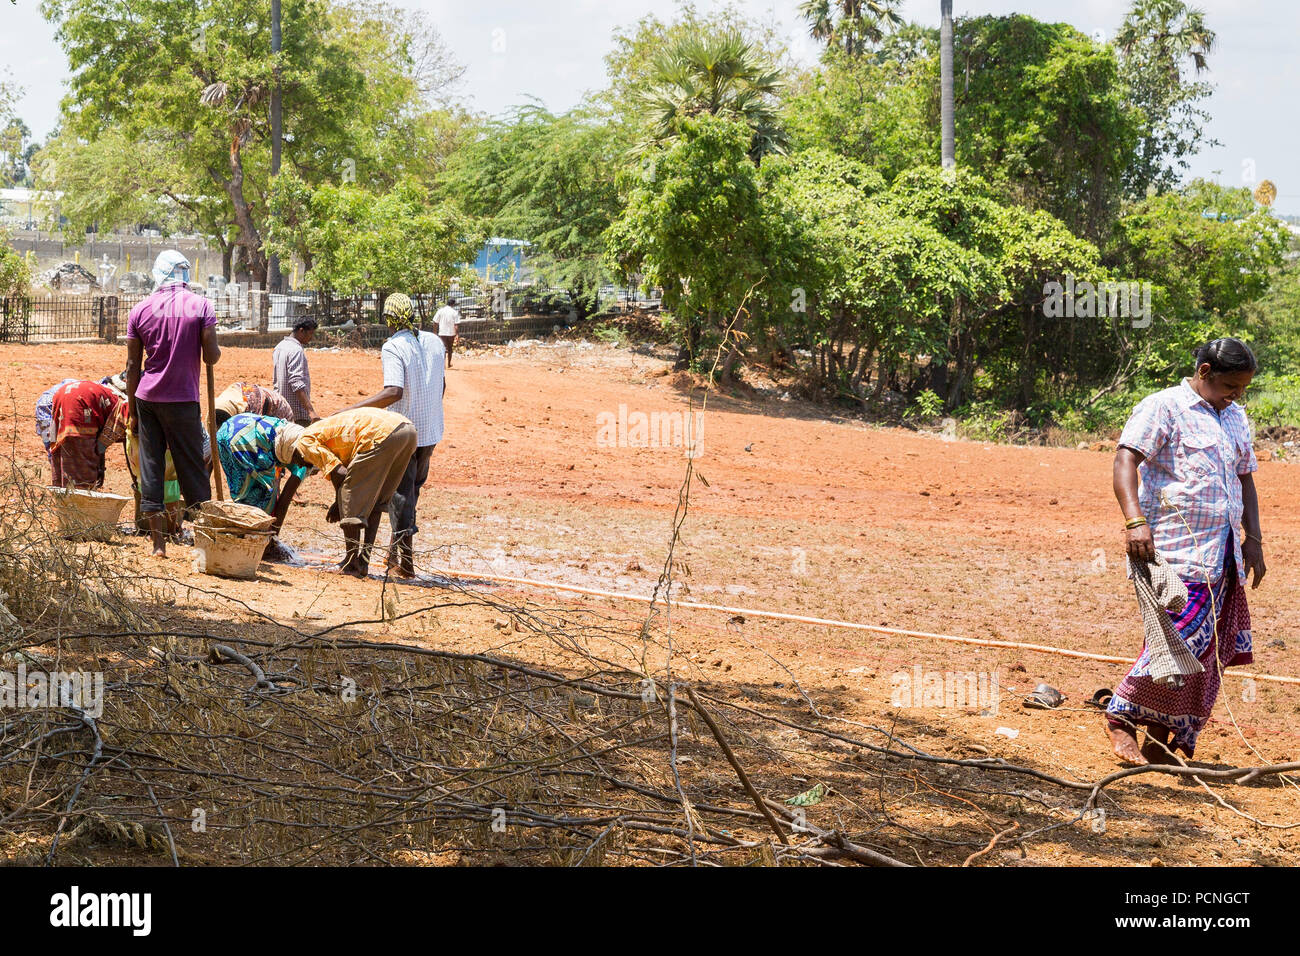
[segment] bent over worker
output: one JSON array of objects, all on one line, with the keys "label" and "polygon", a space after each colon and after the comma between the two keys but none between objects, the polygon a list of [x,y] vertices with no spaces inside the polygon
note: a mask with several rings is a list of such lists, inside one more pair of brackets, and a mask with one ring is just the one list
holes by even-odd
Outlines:
[{"label": "bent over worker", "polygon": [[286,398],[275,389],[244,382],[234,382],[216,398],[213,405],[218,428],[233,416],[246,413],[257,416],[266,416],[282,420],[293,421],[294,415],[292,407]]},{"label": "bent over worker", "polygon": [[[344,573],[361,578],[368,576],[368,565],[380,518],[390,501],[416,448],[417,433],[413,424],[403,416],[376,408],[362,408],[342,412],[307,426],[293,445],[292,464],[313,466],[329,476],[336,490],[336,500],[329,513],[328,521],[341,523],[345,539],[346,553],[339,569]],[[364,530],[364,547],[360,540]]]},{"label": "bent over worker", "polygon": [[36,432],[42,443],[48,458],[52,458],[50,450],[54,442],[53,401],[55,393],[64,386],[80,380],[73,378],[65,378],[57,384],[45,390],[38,398],[34,409],[36,428]]},{"label": "bent over worker", "polygon": [[[275,417],[241,412],[227,419],[217,431],[218,454],[233,501],[256,507],[273,516],[272,537],[265,553],[271,557],[282,557],[287,553],[277,537],[297,489],[310,472],[309,467],[292,464],[294,444],[304,429],[291,421]],[[288,476],[282,488],[278,482],[279,466],[287,466]]]},{"label": "bent over worker", "polygon": [[49,449],[54,486],[93,489],[101,487],[105,476],[105,452],[110,445],[123,440],[127,426],[127,403],[116,391],[109,387],[93,381],[71,381],[55,389],[51,403],[53,440]]}]

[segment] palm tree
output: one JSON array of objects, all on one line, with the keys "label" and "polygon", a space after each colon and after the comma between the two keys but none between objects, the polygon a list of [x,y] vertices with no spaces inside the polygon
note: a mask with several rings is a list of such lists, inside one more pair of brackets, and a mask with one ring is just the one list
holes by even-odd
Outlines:
[{"label": "palm tree", "polygon": [[1172,75],[1176,83],[1182,59],[1190,57],[1197,75],[1208,68],[1208,56],[1213,52],[1216,34],[1206,26],[1204,11],[1189,7],[1181,0],[1135,0],[1117,34],[1115,42],[1123,57],[1131,56],[1140,44],[1150,43],[1156,58]]},{"label": "palm tree", "polygon": [[763,51],[733,29],[721,33],[686,37],[675,42],[656,59],[651,70],[648,87],[638,97],[638,106],[649,140],[641,148],[673,139],[679,132],[681,119],[702,115],[720,116],[744,122],[754,133],[749,155],[757,162],[764,154],[785,152],[787,139],[779,118],[779,97],[784,87],[780,71],[773,67]]},{"label": "palm tree", "polygon": [[[1206,26],[1204,12],[1178,0],[1134,0],[1113,42],[1129,89],[1129,101],[1144,116],[1145,128],[1125,175],[1125,192],[1135,197],[1175,185],[1201,141],[1208,115],[1195,104],[1209,95],[1210,87],[1196,78],[1208,68],[1208,58],[1215,48],[1216,34]],[[1184,67],[1190,59],[1193,76],[1184,81]]]},{"label": "palm tree", "polygon": [[941,57],[941,146],[942,166],[946,169],[955,167],[955,137],[953,71],[953,43],[952,0],[941,0],[941,26],[940,31]]},{"label": "palm tree", "polygon": [[809,24],[809,32],[813,38],[830,46],[842,47],[845,53],[852,57],[859,56],[883,39],[887,28],[901,24],[903,19],[895,10],[896,0],[833,0],[804,0],[799,7],[800,14]]}]

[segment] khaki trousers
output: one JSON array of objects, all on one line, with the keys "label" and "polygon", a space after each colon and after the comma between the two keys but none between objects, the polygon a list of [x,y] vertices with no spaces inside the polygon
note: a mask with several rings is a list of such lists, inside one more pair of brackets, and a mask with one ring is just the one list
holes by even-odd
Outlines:
[{"label": "khaki trousers", "polygon": [[413,424],[403,422],[383,441],[369,450],[358,455],[347,465],[347,475],[338,490],[337,495],[341,525],[364,528],[372,512],[386,508],[403,476],[417,443],[417,433]]}]

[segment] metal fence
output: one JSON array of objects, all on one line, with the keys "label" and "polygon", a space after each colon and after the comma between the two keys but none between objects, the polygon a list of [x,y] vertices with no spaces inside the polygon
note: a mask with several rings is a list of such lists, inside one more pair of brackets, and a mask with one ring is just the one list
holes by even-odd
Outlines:
[{"label": "metal fence", "polygon": [[[0,298],[0,342],[114,342],[124,335],[129,314],[132,308],[147,296],[143,294],[72,294]],[[266,297],[251,292],[237,299],[224,297],[212,299],[220,330],[265,331]]]},{"label": "metal fence", "polygon": [[[330,338],[350,341],[359,337],[348,333],[373,325],[382,331],[382,296],[376,293],[343,297],[314,292],[293,292],[282,295],[232,284],[207,290],[206,295],[214,306],[220,333],[265,333],[289,330],[301,319],[311,317]],[[90,292],[0,298],[0,342],[35,343],[62,342],[113,343],[125,336],[128,314],[147,294],[105,294]],[[415,295],[411,296],[421,326],[432,328],[433,315],[442,302],[450,300],[461,314],[460,336],[467,341],[495,344],[525,335],[534,336],[569,326],[576,316],[565,294],[550,290],[525,288]],[[603,299],[604,306],[616,310],[657,307],[659,300],[642,298],[624,289]],[[367,340],[380,332],[360,337]]]},{"label": "metal fence", "polygon": [[[380,323],[384,296],[376,293],[347,296],[337,296],[323,292],[301,291],[267,296],[267,326],[268,330],[289,329],[302,318],[313,318],[323,327]],[[520,299],[507,292],[451,293],[450,298],[464,320],[494,319],[500,321],[520,315],[540,313],[515,308]],[[447,293],[418,293],[410,296],[421,325],[430,323],[441,303],[447,300]],[[545,314],[557,314],[553,309]]]},{"label": "metal fence", "polygon": [[0,299],[0,342],[47,342],[58,341],[115,342],[124,333],[128,312],[143,296],[98,295],[94,296],[62,295],[35,297],[9,297]]}]

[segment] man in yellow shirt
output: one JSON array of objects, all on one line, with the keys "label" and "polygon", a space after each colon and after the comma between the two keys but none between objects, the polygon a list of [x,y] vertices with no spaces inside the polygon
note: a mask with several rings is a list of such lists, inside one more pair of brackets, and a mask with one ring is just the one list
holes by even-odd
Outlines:
[{"label": "man in yellow shirt", "polygon": [[[347,552],[340,566],[343,573],[362,578],[367,577],[370,554],[377,532],[380,517],[388,505],[416,448],[417,432],[413,424],[403,416],[382,409],[361,408],[342,412],[311,424],[297,433],[292,445],[292,464],[313,466],[329,476],[336,490],[336,501],[330,510],[328,521],[341,523]],[[296,432],[286,429],[286,440]],[[365,532],[364,548],[360,540],[363,528]]]}]

